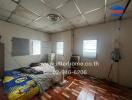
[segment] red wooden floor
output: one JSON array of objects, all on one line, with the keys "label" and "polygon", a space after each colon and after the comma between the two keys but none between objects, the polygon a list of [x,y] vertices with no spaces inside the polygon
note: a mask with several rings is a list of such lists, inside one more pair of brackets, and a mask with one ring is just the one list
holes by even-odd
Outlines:
[{"label": "red wooden floor", "polygon": [[67,84],[61,87],[62,86],[55,86],[47,91],[48,92],[43,93],[41,97],[42,100],[132,100],[132,90],[119,85],[110,83],[106,81],[99,80],[93,79],[95,80],[87,79],[82,79],[78,77],[73,76],[69,76],[65,79],[68,81]]}]

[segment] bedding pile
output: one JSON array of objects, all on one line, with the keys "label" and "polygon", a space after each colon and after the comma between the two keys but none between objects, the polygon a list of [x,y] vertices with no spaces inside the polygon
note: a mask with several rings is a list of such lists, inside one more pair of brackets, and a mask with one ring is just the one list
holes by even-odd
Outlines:
[{"label": "bedding pile", "polygon": [[27,99],[31,98],[37,94],[41,92],[43,92],[53,85],[55,83],[60,82],[61,78],[61,74],[55,70],[54,66],[52,66],[48,64],[40,64],[39,66],[28,68],[23,68],[15,70],[10,71],[6,71],[5,74],[3,82],[5,90],[5,91],[8,95],[9,100],[29,100]]},{"label": "bedding pile", "polygon": [[37,83],[40,87],[41,91],[42,92],[46,90],[50,87],[55,83],[56,83],[60,82],[61,78],[61,73],[55,70],[55,67],[45,63],[40,64],[39,66],[33,67],[31,68],[33,69],[40,72],[41,71],[44,73],[42,74],[26,74],[29,76],[33,78]]}]

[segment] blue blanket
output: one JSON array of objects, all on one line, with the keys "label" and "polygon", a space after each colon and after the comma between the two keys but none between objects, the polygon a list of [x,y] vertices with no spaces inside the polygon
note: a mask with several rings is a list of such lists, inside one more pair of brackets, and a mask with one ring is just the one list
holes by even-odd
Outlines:
[{"label": "blue blanket", "polygon": [[26,100],[31,98],[35,95],[38,94],[40,89],[39,88],[39,87],[34,80],[30,77],[26,75],[25,75],[22,73],[18,71],[13,70],[11,71],[6,71],[4,74],[4,78],[3,82],[5,90],[5,91],[8,95],[9,100]]}]

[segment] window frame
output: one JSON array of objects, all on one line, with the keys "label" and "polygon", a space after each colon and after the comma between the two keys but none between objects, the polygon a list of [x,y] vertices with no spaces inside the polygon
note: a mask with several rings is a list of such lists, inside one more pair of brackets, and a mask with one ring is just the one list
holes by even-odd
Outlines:
[{"label": "window frame", "polygon": [[[58,55],[62,55],[63,57],[64,53],[64,41],[56,41],[56,54]],[[62,47],[63,53],[62,54],[58,54],[57,51],[57,44],[58,42],[62,42],[63,44],[63,49]]]},{"label": "window frame", "polygon": [[[35,56],[43,54],[42,53],[42,41],[41,40],[33,39],[31,41],[31,55]],[[40,43],[40,50],[39,54],[36,53],[35,55],[33,48],[34,50],[34,46],[33,41],[39,41]]]},{"label": "window frame", "polygon": [[[84,58],[96,59],[97,57],[97,51],[98,47],[97,49],[98,45],[98,40],[96,39],[87,39],[83,40],[83,41],[82,45],[83,43],[82,47],[83,45],[82,54]],[[95,40],[96,42],[96,47],[95,51],[96,49],[95,56],[90,56],[84,55],[84,50],[85,52],[84,47],[84,41],[90,41],[91,40]]]}]

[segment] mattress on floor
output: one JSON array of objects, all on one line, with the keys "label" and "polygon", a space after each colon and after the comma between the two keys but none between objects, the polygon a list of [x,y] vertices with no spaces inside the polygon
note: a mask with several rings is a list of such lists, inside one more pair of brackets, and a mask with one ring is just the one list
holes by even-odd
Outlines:
[{"label": "mattress on floor", "polygon": [[27,76],[18,71],[7,71],[3,74],[5,75],[4,78],[3,82],[5,90],[5,91],[8,95],[9,100],[28,100],[34,96],[39,93],[40,89],[36,82],[30,77]]}]

